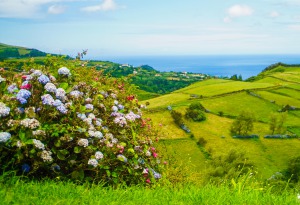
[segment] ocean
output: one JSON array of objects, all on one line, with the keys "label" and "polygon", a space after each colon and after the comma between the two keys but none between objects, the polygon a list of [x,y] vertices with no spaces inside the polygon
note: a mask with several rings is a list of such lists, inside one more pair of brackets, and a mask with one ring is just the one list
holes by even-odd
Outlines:
[{"label": "ocean", "polygon": [[187,72],[209,74],[209,75],[218,76],[229,77],[235,74],[242,75],[243,79],[246,79],[259,73],[264,69],[270,65],[276,63],[281,62],[287,64],[300,64],[300,55],[202,55],[200,56],[137,56],[107,57],[100,59],[103,60],[111,61],[116,63],[134,65],[132,66],[148,65],[159,71],[164,71]]}]

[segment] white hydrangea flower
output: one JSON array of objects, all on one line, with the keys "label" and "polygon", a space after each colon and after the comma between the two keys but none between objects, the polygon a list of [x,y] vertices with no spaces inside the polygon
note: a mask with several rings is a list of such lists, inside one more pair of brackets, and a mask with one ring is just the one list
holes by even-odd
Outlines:
[{"label": "white hydrangea flower", "polygon": [[87,147],[88,145],[88,140],[86,139],[81,139],[78,141],[78,145],[83,147]]},{"label": "white hydrangea flower", "polygon": [[39,140],[35,139],[33,139],[33,142],[36,148],[43,150],[45,149],[45,147],[43,143]]},{"label": "white hydrangea flower", "polygon": [[69,69],[65,67],[62,67],[58,69],[58,74],[68,76],[72,75],[71,74]]},{"label": "white hydrangea flower", "polygon": [[5,81],[7,80],[0,75],[0,83]]},{"label": "white hydrangea flower", "polygon": [[42,158],[44,162],[52,162],[53,160],[52,155],[51,157],[52,153],[53,152],[49,151],[43,150],[41,154],[41,158]]},{"label": "white hydrangea flower", "polygon": [[44,87],[44,89],[48,91],[49,92],[56,93],[57,88],[56,87],[53,83],[47,83]]},{"label": "white hydrangea flower", "polygon": [[99,160],[103,159],[104,156],[102,152],[98,151],[95,153],[95,157],[98,161]]},{"label": "white hydrangea flower", "polygon": [[33,118],[32,119],[28,118],[24,118],[26,119],[21,120],[20,125],[21,125],[27,128],[34,129],[40,126],[40,125],[39,121]]},{"label": "white hydrangea flower", "polygon": [[95,159],[89,159],[88,164],[89,165],[94,166],[92,167],[97,167],[98,165],[98,161]]},{"label": "white hydrangea flower", "polygon": [[0,102],[0,117],[4,117],[8,115],[9,115],[10,110],[11,109],[4,104],[5,103]]},{"label": "white hydrangea flower", "polygon": [[151,156],[151,152],[150,151],[146,151],[145,155],[149,157]]}]

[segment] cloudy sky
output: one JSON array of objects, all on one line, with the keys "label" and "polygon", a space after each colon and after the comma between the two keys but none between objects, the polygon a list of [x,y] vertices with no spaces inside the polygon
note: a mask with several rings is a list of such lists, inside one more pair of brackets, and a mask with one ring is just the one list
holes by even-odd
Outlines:
[{"label": "cloudy sky", "polygon": [[212,0],[208,1],[196,0],[153,0],[149,1],[143,0],[0,0],[0,42],[8,44],[35,48],[48,52],[68,54],[74,56],[83,49],[89,49],[89,57],[107,56],[142,55],[192,55],[215,54],[300,54],[300,0]]}]

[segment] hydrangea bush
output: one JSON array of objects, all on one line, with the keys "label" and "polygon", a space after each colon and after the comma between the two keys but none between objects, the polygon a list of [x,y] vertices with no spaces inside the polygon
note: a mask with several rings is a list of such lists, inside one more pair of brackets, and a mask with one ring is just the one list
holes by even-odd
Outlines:
[{"label": "hydrangea bush", "polygon": [[62,67],[51,73],[54,69],[43,67],[41,70],[33,69],[19,73],[1,69],[0,114],[0,169],[5,170],[16,170],[18,174],[25,174],[29,176],[40,178],[44,177],[94,181],[100,181],[112,184],[125,184],[151,183],[157,181],[161,176],[160,156],[154,145],[156,133],[151,124],[151,120],[143,118],[138,102],[130,92],[130,85],[123,81],[104,77],[97,70],[84,68],[70,68]]}]

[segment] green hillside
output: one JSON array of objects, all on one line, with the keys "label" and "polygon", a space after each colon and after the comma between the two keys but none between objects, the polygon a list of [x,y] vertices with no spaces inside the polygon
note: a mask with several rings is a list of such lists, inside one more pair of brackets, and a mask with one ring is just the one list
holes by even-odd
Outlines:
[{"label": "green hillside", "polygon": [[[287,67],[280,65],[277,67],[263,72],[252,82],[244,82],[219,79],[211,79],[196,83],[167,95],[165,95],[142,102],[149,104],[146,115],[153,119],[154,123],[160,126],[162,131],[167,151],[169,157],[178,159],[178,165],[183,164],[187,166],[192,170],[197,170],[200,175],[205,171],[207,165],[210,161],[207,154],[213,157],[225,155],[231,150],[236,150],[244,153],[257,169],[259,176],[264,179],[271,177],[276,172],[282,171],[287,168],[287,163],[292,157],[299,156],[300,141],[298,138],[290,139],[268,139],[263,136],[271,134],[269,128],[270,116],[273,114],[281,115],[281,110],[285,107],[300,108],[300,67]],[[175,110],[184,114],[186,108],[193,102],[199,102],[207,109],[206,117],[206,121],[200,122],[195,122],[184,119],[185,125],[190,129],[191,133],[186,133],[174,123],[169,110],[166,108],[170,106]],[[231,125],[235,119],[243,110],[247,110],[251,112],[255,115],[256,121],[254,125],[254,130],[250,133],[259,135],[259,139],[239,139],[233,138],[230,132]],[[291,109],[285,112],[287,116],[284,124],[287,134],[300,136],[300,111]],[[203,137],[207,142],[204,147],[195,146],[197,141]]]},{"label": "green hillside", "polygon": [[39,57],[46,56],[47,54],[47,53],[40,51],[36,49],[32,49],[23,47],[13,46],[0,43],[0,60],[2,60],[10,58],[22,58],[35,57]]}]

